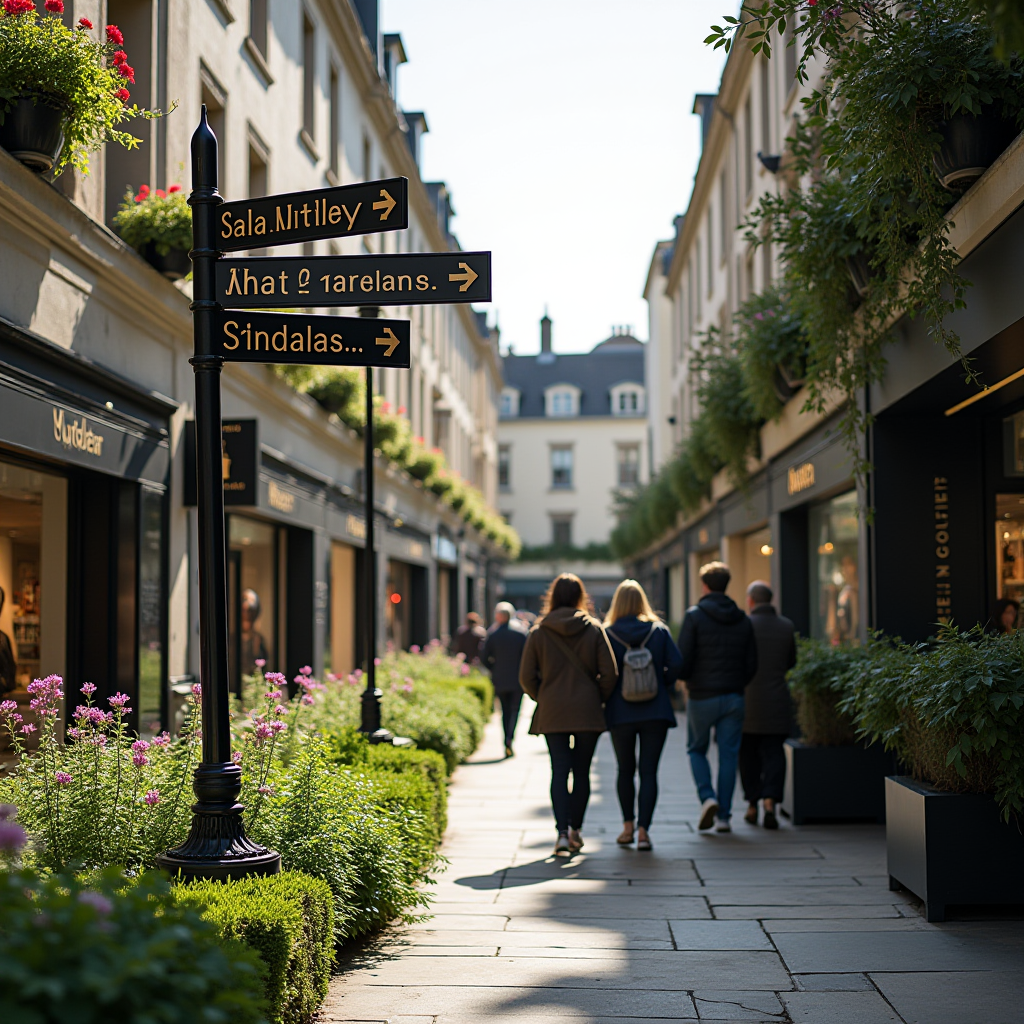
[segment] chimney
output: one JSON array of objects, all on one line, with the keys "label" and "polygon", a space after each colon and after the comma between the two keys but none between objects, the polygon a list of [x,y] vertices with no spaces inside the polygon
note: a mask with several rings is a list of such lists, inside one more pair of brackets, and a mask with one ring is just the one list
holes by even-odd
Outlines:
[{"label": "chimney", "polygon": [[546,311],[540,322],[541,330],[541,354],[548,354],[552,352],[552,322]]}]

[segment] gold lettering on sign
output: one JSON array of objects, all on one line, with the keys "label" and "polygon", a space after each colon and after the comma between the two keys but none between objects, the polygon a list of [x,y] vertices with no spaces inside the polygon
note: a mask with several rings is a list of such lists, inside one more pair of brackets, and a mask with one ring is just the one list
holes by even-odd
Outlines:
[{"label": "gold lettering on sign", "polygon": [[290,514],[294,511],[296,500],[295,496],[291,493],[277,485],[274,481],[270,481],[268,489],[268,501],[271,507],[279,511]]},{"label": "gold lettering on sign", "polygon": [[789,495],[794,495],[814,486],[815,482],[815,468],[813,462],[808,462],[796,467],[790,467],[788,471],[787,488]]},{"label": "gold lettering on sign", "polygon": [[935,577],[936,621],[943,624],[948,624],[951,618],[951,576],[949,560],[950,552],[948,481],[946,477],[934,477],[933,482],[934,534],[936,565]]},{"label": "gold lettering on sign", "polygon": [[98,457],[102,455],[103,436],[97,434],[88,426],[86,416],[69,423],[64,410],[54,406],[53,411],[53,430],[55,439],[66,448],[72,448]]},{"label": "gold lettering on sign", "polygon": [[346,529],[349,535],[358,539],[364,539],[366,535],[366,530],[365,521],[349,513],[346,519]]}]

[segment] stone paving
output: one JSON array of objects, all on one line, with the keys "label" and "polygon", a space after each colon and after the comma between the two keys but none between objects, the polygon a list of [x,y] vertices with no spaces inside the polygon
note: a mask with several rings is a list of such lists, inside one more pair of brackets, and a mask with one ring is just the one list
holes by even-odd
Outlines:
[{"label": "stone paving", "polygon": [[508,1024],[513,1021],[635,1024],[640,1021],[799,1022],[818,1024],[1019,1024],[1024,1018],[1024,922],[995,918],[926,924],[912,895],[888,892],[883,828],[876,826],[783,826],[775,833],[744,824],[740,801],[732,834],[697,834],[698,805],[686,759],[683,728],[672,731],[660,769],[661,797],[652,831],[653,853],[617,848],[614,839],[622,827],[614,792],[615,761],[607,735],[599,743],[584,851],[569,861],[550,857],[554,834],[548,800],[548,762],[543,739],[526,735],[527,711],[512,760],[501,760],[500,736],[493,721],[481,750],[455,774],[450,793],[450,823],[443,851],[450,863],[433,887],[432,917],[394,932],[350,956],[333,982],[322,1020],[366,1024]]}]

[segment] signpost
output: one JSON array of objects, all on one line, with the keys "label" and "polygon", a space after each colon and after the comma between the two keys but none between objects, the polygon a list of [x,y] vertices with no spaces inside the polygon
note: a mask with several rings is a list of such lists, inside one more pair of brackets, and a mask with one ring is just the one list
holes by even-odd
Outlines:
[{"label": "signpost", "polygon": [[[490,253],[451,253],[375,256],[220,259],[225,252],[406,228],[408,224],[407,179],[398,178],[227,203],[218,192],[218,144],[203,105],[200,123],[192,138],[193,296],[195,399],[196,497],[199,541],[200,669],[202,712],[202,760],[194,775],[193,821],[185,843],[158,856],[157,865],[183,878],[224,878],[280,872],[281,856],[246,837],[239,802],[242,769],[233,763],[230,750],[227,598],[227,558],[220,374],[225,362],[301,363],[366,367],[366,406],[364,488],[366,526],[365,569],[367,685],[362,698],[362,731],[373,740],[385,737],[380,727],[380,692],[375,686],[376,586],[374,563],[374,466],[372,366],[411,366],[410,322],[378,318],[378,306],[483,301],[490,299]],[[359,305],[359,318],[279,312],[281,306],[306,307]],[[258,307],[272,307],[274,312],[251,312]]]}]

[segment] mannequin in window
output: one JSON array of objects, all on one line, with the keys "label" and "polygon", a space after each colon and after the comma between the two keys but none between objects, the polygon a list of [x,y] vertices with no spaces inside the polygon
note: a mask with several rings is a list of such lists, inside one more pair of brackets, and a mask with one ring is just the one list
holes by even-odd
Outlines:
[{"label": "mannequin in window", "polygon": [[836,629],[838,641],[845,642],[854,641],[858,638],[859,621],[858,568],[855,558],[846,554],[841,560],[840,569],[843,580],[836,602]]},{"label": "mannequin in window", "polygon": [[254,589],[245,589],[242,595],[241,618],[241,650],[242,672],[248,674],[253,672],[257,660],[267,661],[267,650],[262,634],[255,628],[262,611],[260,599]]},{"label": "mannequin in window", "polygon": [[[7,634],[0,630],[0,694],[8,693],[16,689],[16,662],[11,641]],[[0,586],[0,614],[2,612],[5,601],[5,592]]]}]

